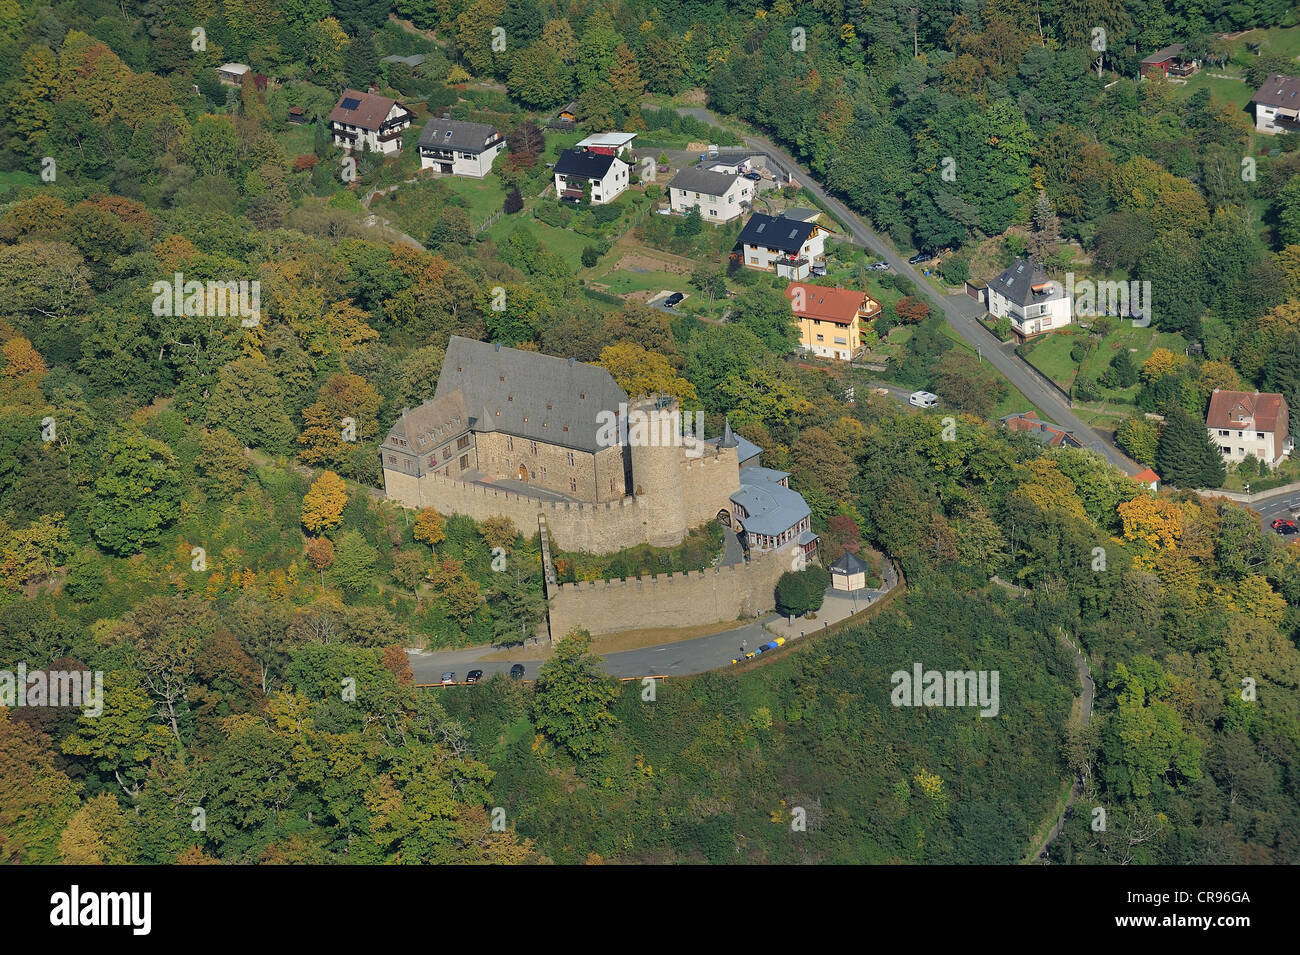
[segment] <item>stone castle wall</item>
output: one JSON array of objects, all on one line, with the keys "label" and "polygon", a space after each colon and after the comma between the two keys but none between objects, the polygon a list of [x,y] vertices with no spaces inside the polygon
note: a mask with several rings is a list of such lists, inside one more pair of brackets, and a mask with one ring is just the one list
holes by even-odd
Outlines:
[{"label": "stone castle wall", "polygon": [[755,616],[775,608],[775,586],[782,573],[793,568],[791,547],[756,558],[750,563],[691,572],[607,581],[569,583],[553,589],[549,605],[551,638],[558,639],[577,626],[596,635],[636,629],[688,627]]}]

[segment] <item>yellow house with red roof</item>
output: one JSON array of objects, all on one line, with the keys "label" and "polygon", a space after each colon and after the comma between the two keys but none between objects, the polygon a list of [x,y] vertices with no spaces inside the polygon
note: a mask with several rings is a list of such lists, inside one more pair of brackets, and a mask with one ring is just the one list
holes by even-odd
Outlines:
[{"label": "yellow house with red roof", "polygon": [[850,361],[862,348],[861,332],[863,323],[876,320],[881,310],[880,304],[862,292],[796,282],[791,282],[785,292],[800,326],[801,349],[820,357]]}]

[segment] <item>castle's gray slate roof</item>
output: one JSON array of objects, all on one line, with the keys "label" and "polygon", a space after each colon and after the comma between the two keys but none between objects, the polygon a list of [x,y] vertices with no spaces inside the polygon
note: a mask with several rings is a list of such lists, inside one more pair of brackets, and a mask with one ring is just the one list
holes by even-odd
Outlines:
[{"label": "castle's gray slate roof", "polygon": [[438,118],[430,118],[424,127],[419,138],[419,145],[428,148],[450,149],[477,154],[485,150],[487,141],[496,139],[500,133],[493,125]]},{"label": "castle's gray slate roof", "polygon": [[594,453],[603,447],[596,440],[600,424],[598,412],[616,410],[629,399],[606,369],[596,366],[452,335],[435,392],[435,399],[459,390],[465,407],[472,410],[471,428],[477,432],[498,431],[509,435]]},{"label": "castle's gray slate roof", "polygon": [[[1014,303],[1023,306],[1056,299],[1065,296],[1064,288],[1058,283],[1052,282],[1041,267],[1027,259],[1018,258],[1005,271],[989,282],[989,288],[993,289]],[[1034,287],[1048,286],[1037,294]]]},{"label": "castle's gray slate roof", "polygon": [[439,467],[453,455],[447,451],[436,455],[436,464],[430,464],[425,455],[441,450],[442,444],[468,431],[471,419],[467,413],[460,392],[454,391],[424,402],[416,408],[405,410],[390,429],[380,447],[385,450],[413,456],[420,459],[419,473]]},{"label": "castle's gray slate roof", "polygon": [[746,462],[755,458],[762,453],[762,448],[733,431],[729,423],[729,419],[725,419],[723,435],[707,439],[703,443],[721,448],[737,447],[737,456],[739,465],[743,468]]},{"label": "castle's gray slate roof", "polygon": [[741,506],[749,516],[741,519],[745,532],[775,536],[783,533],[810,516],[810,509],[800,494],[779,484],[766,480],[763,472],[771,470],[764,468],[746,468],[741,471],[741,485],[739,490],[731,495],[730,499]]},{"label": "castle's gray slate roof", "polygon": [[733,174],[712,171],[696,167],[685,167],[680,170],[668,184],[670,189],[677,189],[712,196],[724,196],[739,177]]}]

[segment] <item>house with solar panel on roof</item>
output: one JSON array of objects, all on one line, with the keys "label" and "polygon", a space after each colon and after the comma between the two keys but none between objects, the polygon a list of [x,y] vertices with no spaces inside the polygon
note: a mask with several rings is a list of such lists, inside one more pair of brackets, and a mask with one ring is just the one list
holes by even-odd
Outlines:
[{"label": "house with solar panel on roof", "polygon": [[505,148],[505,139],[497,128],[488,124],[460,121],[445,117],[429,119],[417,140],[422,169],[434,169],[438,174],[482,178],[490,172],[496,158]]},{"label": "house with solar panel on roof", "polygon": [[814,219],[802,219],[754,213],[744,227],[737,240],[737,252],[733,252],[747,268],[776,273],[780,277],[796,281],[807,278],[814,270],[825,271],[825,237],[831,233]]},{"label": "house with solar panel on roof", "polygon": [[1071,301],[1064,286],[1050,279],[1041,267],[1027,258],[1017,258],[1009,267],[989,283],[986,291],[988,312],[996,318],[1008,317],[1012,330],[1020,340],[1069,325],[1072,321]]},{"label": "house with solar panel on roof", "polygon": [[371,151],[389,155],[399,154],[402,147],[402,132],[411,125],[413,114],[395,100],[372,93],[348,89],[343,94],[328,118],[334,144],[350,151]]}]

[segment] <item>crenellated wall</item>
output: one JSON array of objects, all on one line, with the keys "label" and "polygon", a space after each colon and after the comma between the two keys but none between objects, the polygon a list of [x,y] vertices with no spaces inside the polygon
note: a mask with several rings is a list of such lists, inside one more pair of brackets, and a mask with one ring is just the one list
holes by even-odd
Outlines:
[{"label": "crenellated wall", "polygon": [[686,627],[756,616],[775,608],[775,586],[781,574],[792,568],[792,549],[788,547],[745,564],[688,572],[606,581],[567,583],[554,589],[549,604],[550,630],[555,640],[579,626],[596,635],[636,629]]}]

